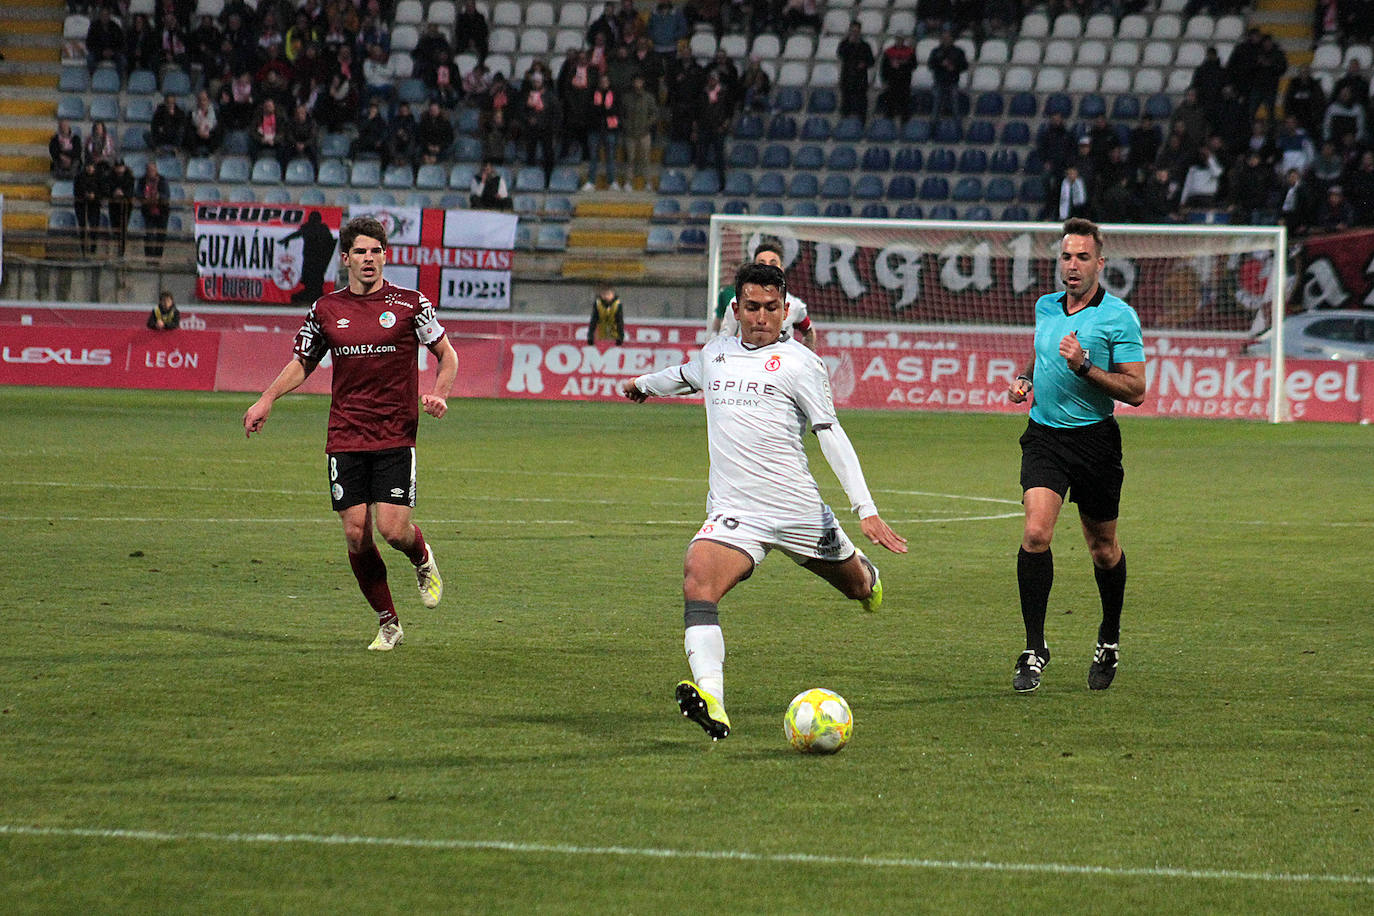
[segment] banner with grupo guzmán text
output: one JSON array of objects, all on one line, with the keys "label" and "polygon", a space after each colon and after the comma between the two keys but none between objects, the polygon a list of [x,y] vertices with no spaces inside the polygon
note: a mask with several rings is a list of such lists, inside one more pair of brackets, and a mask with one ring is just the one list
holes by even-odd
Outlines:
[{"label": "banner with grupo guzm\u00e1n text", "polygon": [[194,208],[198,298],[206,302],[285,303],[309,304],[334,287],[338,276],[337,244],[343,210],[339,207],[196,201]]}]

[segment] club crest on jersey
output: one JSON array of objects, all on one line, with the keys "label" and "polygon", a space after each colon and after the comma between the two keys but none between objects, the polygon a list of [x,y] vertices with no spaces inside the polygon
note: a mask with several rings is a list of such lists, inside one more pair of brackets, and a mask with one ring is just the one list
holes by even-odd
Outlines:
[{"label": "club crest on jersey", "polygon": [[764,367],[766,371],[775,372],[780,368],[781,362],[777,355],[773,355],[765,362]]},{"label": "club crest on jersey", "polygon": [[389,329],[394,326],[396,322],[396,318],[393,312],[389,311],[384,311],[379,315],[378,320],[381,327]]}]

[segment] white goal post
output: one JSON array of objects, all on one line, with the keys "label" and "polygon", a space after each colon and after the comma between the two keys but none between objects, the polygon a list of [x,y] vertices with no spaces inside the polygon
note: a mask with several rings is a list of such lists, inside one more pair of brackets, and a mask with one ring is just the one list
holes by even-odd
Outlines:
[{"label": "white goal post", "polygon": [[[715,215],[709,223],[708,324],[715,315],[721,289],[732,284],[735,271],[765,241],[780,244],[790,291],[805,301],[820,336],[821,351],[855,345],[911,351],[979,350],[1029,358],[1034,300],[1059,288],[1057,258],[1063,224],[777,217]],[[1136,308],[1145,331],[1151,397],[1161,393],[1170,399],[1154,412],[1181,415],[1212,415],[1290,421],[1284,383],[1283,332],[1287,246],[1285,228],[1182,225],[1111,225],[1102,225],[1105,261],[1101,284]],[[929,376],[938,360],[910,362],[907,377]],[[956,367],[973,377],[992,361],[1003,371],[1004,361],[989,359]],[[922,404],[940,409],[960,409],[954,400],[929,402],[930,390],[921,388]],[[874,372],[890,370],[891,359]],[[1259,343],[1259,332],[1273,328]]]}]

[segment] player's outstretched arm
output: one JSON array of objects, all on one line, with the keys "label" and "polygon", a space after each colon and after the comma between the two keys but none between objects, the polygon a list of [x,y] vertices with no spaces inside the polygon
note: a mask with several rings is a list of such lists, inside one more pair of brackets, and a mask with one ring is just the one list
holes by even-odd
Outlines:
[{"label": "player's outstretched arm", "polygon": [[249,407],[243,418],[243,423],[246,437],[261,430],[269,417],[276,399],[300,386],[313,369],[314,365],[307,366],[298,359],[292,359],[281,371],[278,376],[254,404]]},{"label": "player's outstretched arm", "polygon": [[629,379],[621,384],[621,390],[625,397],[640,404],[650,396],[659,397],[689,394],[701,390],[701,368],[698,360],[678,366],[669,367],[658,371]]},{"label": "player's outstretched arm", "polygon": [[907,540],[891,529],[878,515],[874,514],[860,520],[860,527],[863,533],[870,541],[883,547],[894,553],[903,554],[908,552]]},{"label": "player's outstretched arm", "polygon": [[856,452],[842,427],[838,423],[817,427],[815,431],[823,454],[851,502],[851,507],[860,517],[860,528],[871,541],[895,553],[907,553],[906,539],[897,534],[880,518],[867,486]]}]

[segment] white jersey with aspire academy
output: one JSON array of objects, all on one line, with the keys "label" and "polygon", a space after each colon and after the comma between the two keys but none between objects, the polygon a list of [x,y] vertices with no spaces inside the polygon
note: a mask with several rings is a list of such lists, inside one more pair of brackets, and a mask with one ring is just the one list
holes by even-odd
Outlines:
[{"label": "white jersey with aspire academy", "polygon": [[664,395],[703,391],[707,415],[710,464],[708,513],[730,509],[740,514],[792,521],[813,520],[826,511],[816,483],[810,472],[802,439],[809,428],[837,424],[827,371],[821,359],[799,342],[787,339],[756,349],[746,348],[737,337],[716,337],[705,345],[696,361],[639,378],[640,388],[649,394]]},{"label": "white jersey with aspire academy", "polygon": [[[794,336],[793,328],[805,325],[808,317],[808,309],[805,302],[789,292],[784,298],[788,309],[784,326],[784,334],[788,336]],[[720,336],[737,337],[739,332],[739,323],[735,313],[736,298],[732,298],[721,319]]]}]

